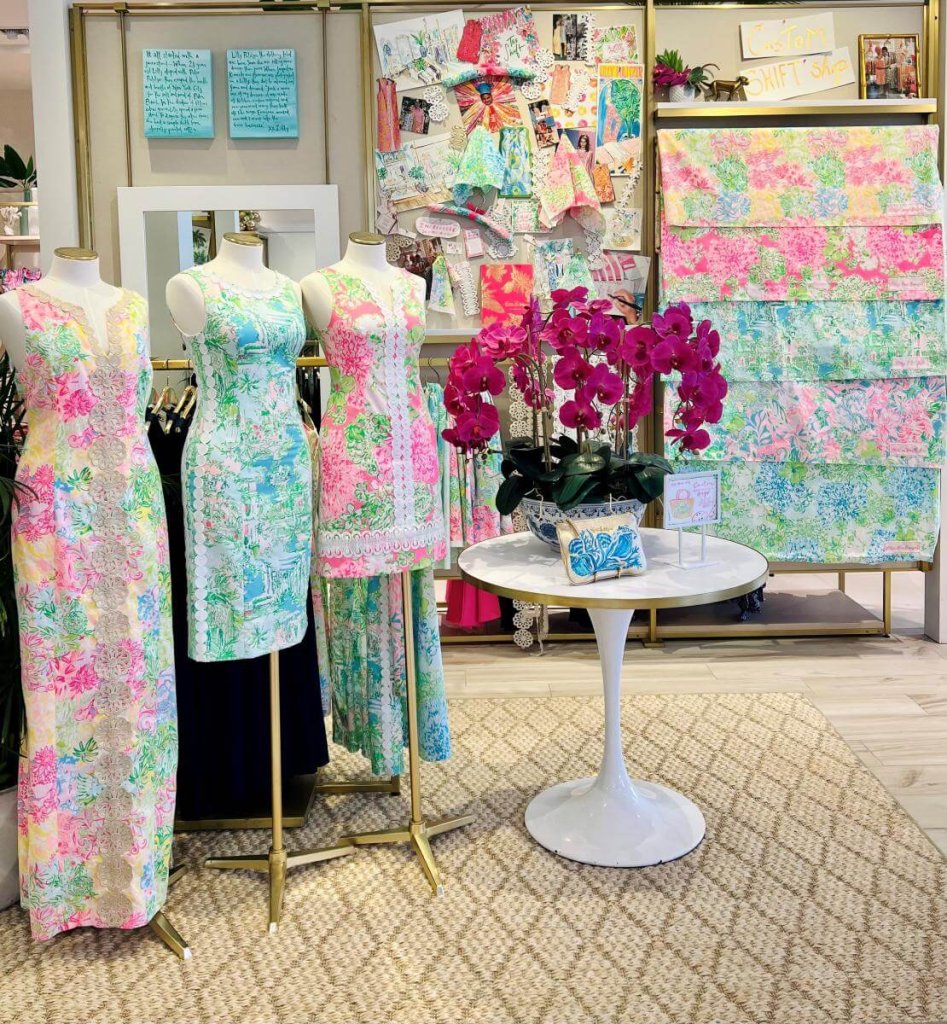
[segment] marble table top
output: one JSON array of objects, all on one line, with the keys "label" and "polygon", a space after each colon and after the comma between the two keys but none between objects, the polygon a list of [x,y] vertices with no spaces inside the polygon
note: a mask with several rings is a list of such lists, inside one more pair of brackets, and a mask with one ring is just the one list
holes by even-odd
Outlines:
[{"label": "marble table top", "polygon": [[[754,590],[766,582],[769,566],[764,556],[753,549],[734,542],[708,536],[706,542],[706,565],[683,568],[678,565],[678,531],[642,528],[641,535],[648,564],[646,573],[577,586],[569,583],[559,553],[526,532],[491,539],[471,546],[460,555],[459,566],[462,578],[487,591],[501,596],[547,605],[594,608],[627,608],[642,609],[693,606],[739,597]],[[684,562],[694,563],[700,559],[700,534],[684,533]]]}]

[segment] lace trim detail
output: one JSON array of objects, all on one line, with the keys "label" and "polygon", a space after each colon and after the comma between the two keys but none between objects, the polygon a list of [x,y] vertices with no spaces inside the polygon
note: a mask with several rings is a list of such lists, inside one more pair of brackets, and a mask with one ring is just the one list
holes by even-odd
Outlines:
[{"label": "lace trim detail", "polygon": [[264,289],[249,288],[239,284],[208,268],[208,263],[200,266],[191,268],[188,273],[200,282],[201,276],[212,281],[220,287],[235,291],[250,297],[262,299],[273,298],[285,289],[288,278],[275,271],[269,271],[274,274],[274,284],[268,288]]},{"label": "lace trim detail", "polygon": [[356,557],[367,554],[391,553],[433,546],[444,539],[442,523],[436,522],[417,527],[392,528],[387,530],[367,531],[355,533],[331,533],[320,527],[317,538],[317,549],[319,557]]}]

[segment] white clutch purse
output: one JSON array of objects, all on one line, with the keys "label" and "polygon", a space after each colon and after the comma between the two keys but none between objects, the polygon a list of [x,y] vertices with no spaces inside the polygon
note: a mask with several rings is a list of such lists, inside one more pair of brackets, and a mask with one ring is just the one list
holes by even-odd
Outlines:
[{"label": "white clutch purse", "polygon": [[632,515],[614,515],[592,520],[566,520],[557,524],[557,534],[564,566],[571,584],[580,585],[625,575],[638,575],[646,572],[647,564],[636,520]]}]

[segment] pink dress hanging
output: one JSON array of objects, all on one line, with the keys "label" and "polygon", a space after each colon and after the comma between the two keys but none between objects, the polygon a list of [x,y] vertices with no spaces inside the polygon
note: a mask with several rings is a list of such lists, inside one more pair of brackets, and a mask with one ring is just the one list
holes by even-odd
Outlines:
[{"label": "pink dress hanging", "polygon": [[401,147],[396,88],[394,80],[389,78],[378,79],[377,104],[377,147],[379,152],[386,153],[396,151]]},{"label": "pink dress hanging", "polygon": [[457,60],[476,64],[479,60],[482,36],[482,25],[479,19],[473,19],[465,23],[457,51]]}]

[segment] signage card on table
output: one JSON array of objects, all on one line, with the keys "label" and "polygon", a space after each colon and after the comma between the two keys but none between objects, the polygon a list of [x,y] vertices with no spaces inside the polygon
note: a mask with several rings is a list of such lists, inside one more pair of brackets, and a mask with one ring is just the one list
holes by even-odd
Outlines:
[{"label": "signage card on table", "polygon": [[[706,561],[706,527],[721,522],[720,484],[721,480],[720,471],[672,474],[665,477],[664,490],[664,528],[679,530],[678,565],[683,568],[691,568],[713,564]],[[701,534],[700,558],[698,562],[686,563],[683,556],[683,530],[688,527],[700,527]]]},{"label": "signage card on table", "polygon": [[832,89],[856,82],[849,47],[842,47],[823,54],[787,59],[779,62],[746,66],[742,67],[739,73],[748,79],[745,89],[748,100],[783,100]]},{"label": "signage card on table", "polygon": [[243,49],[227,51],[230,138],[298,138],[298,112],[295,49]]},{"label": "signage card on table", "polygon": [[774,20],[761,20],[742,22],[740,26],[742,57],[746,59],[803,56],[835,50],[834,17],[832,13],[822,13],[814,15]]},{"label": "signage card on table", "polygon": [[146,138],[214,138],[212,58],[211,50],[196,50],[146,49],[142,51],[143,71],[144,133]]}]

